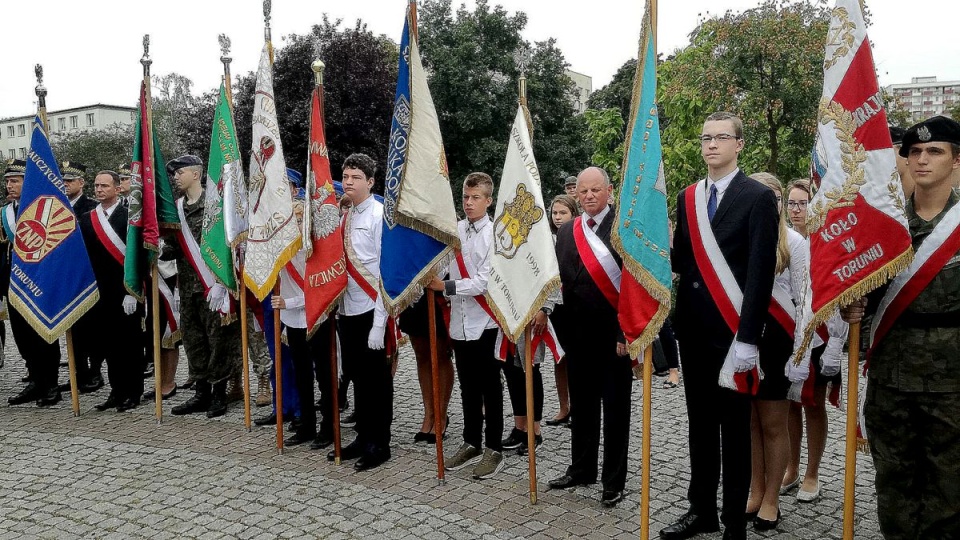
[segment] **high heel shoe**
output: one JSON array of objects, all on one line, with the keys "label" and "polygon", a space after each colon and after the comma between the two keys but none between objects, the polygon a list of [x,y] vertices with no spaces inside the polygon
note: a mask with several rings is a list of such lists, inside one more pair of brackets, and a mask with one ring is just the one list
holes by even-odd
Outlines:
[{"label": "high heel shoe", "polygon": [[754,529],[759,531],[763,531],[774,530],[779,524],[781,520],[782,516],[780,509],[778,508],[777,516],[775,520],[768,520],[761,518],[758,515],[754,520]]}]

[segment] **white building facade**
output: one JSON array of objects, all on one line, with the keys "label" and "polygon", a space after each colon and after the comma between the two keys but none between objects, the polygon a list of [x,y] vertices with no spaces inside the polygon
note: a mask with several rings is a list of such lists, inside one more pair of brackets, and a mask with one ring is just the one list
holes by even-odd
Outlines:
[{"label": "white building facade", "polygon": [[[47,112],[47,117],[51,139],[71,133],[102,130],[114,125],[125,126],[134,126],[136,108],[101,104]],[[33,115],[0,120],[0,159],[5,160],[11,158],[24,159],[29,149],[34,119]]]},{"label": "white building facade", "polygon": [[578,93],[573,101],[576,114],[581,114],[587,109],[587,101],[592,92],[592,77],[570,70],[566,70],[565,73],[576,85]]},{"label": "white building facade", "polygon": [[909,111],[913,122],[918,122],[937,115],[945,114],[955,104],[960,101],[960,81],[948,81],[938,82],[937,77],[913,77],[911,83],[889,85],[886,89],[905,109]]}]

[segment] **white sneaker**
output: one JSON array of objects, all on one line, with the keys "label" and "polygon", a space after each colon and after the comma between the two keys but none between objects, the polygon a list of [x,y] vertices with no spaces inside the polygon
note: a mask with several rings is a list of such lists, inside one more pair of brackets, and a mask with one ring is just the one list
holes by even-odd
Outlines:
[{"label": "white sneaker", "polygon": [[820,496],[820,487],[818,482],[816,489],[813,491],[806,491],[801,487],[797,494],[797,498],[798,502],[806,503],[810,503],[814,502],[818,500]]}]

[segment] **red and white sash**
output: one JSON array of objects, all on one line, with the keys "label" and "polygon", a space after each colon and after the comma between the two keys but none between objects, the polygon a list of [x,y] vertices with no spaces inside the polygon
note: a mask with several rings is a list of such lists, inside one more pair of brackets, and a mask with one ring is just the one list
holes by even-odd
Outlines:
[{"label": "red and white sash", "polygon": [[878,307],[871,329],[871,339],[868,351],[868,359],[876,346],[885,336],[899,317],[948,262],[952,260],[960,249],[960,204],[955,204],[922,243],[910,265],[892,281]]},{"label": "red and white sash", "polygon": [[[554,358],[555,362],[559,363],[565,357],[565,352],[560,345],[554,327],[548,317],[547,327],[541,334],[532,336],[531,345],[531,350],[535,354],[542,342],[549,349]],[[507,336],[499,329],[496,342],[495,351],[496,356],[500,361],[504,361],[516,352],[518,346],[505,337]]]},{"label": "red and white sash", "polygon": [[114,260],[122,266],[124,263],[126,248],[125,242],[116,232],[110,224],[107,217],[103,215],[104,211],[100,204],[90,213],[92,226],[98,238]]},{"label": "red and white sash", "polygon": [[580,215],[575,220],[573,227],[573,233],[576,246],[584,266],[595,283],[613,308],[618,309],[620,287],[622,272],[613,255],[604,243]]},{"label": "red and white sash", "polygon": [[692,250],[705,284],[724,320],[734,336],[726,356],[719,380],[721,386],[742,393],[756,395],[762,374],[758,366],[747,372],[735,372],[733,368],[735,346],[743,298],[743,293],[722,253],[712,229],[707,213],[706,188],[706,179],[686,188],[684,195],[687,220],[691,225],[690,229]]},{"label": "red and white sash", "polygon": [[[350,211],[344,216],[342,229],[344,237],[345,262],[348,276],[353,279],[375,304],[379,296],[379,279],[368,270],[360,260],[352,246],[352,240],[350,236],[349,219]],[[388,316],[384,343],[387,356],[391,356],[397,352],[400,345],[403,341],[403,336],[395,317]]]},{"label": "red and white sash", "polygon": [[[491,319],[498,324],[498,320],[490,306],[485,295],[479,295],[472,297]],[[460,279],[469,279],[471,276],[467,268],[463,257],[462,252],[458,251],[455,258]]]},{"label": "red and white sash", "polygon": [[170,349],[174,347],[175,343],[180,339],[179,321],[180,317],[180,313],[176,308],[175,293],[167,284],[164,279],[158,279],[158,286],[161,306],[164,310],[166,314],[166,325],[161,342],[162,347]]},{"label": "red and white sash", "polygon": [[[204,289],[205,296],[217,282],[213,274],[204,262],[198,245],[191,232],[185,216],[184,207],[184,198],[179,198],[176,204],[180,223],[180,227],[176,235],[186,258],[202,283]],[[227,298],[220,310],[221,315],[228,315],[232,310],[233,300],[228,293]]]}]

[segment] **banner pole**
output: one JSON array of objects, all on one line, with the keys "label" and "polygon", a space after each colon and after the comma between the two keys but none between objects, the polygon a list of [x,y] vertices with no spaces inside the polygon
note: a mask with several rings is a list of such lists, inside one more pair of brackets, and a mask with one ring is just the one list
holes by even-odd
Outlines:
[{"label": "banner pole", "polygon": [[537,481],[535,431],[533,379],[533,368],[532,339],[530,327],[524,330],[523,339],[524,360],[525,368],[526,406],[528,457],[529,494],[531,505],[537,505]]},{"label": "banner pole", "polygon": [[652,346],[648,345],[644,350],[642,372],[642,435],[641,474],[641,505],[640,510],[641,540],[649,540],[649,525],[650,503],[649,505],[651,460],[652,402]]},{"label": "banner pole", "polygon": [[[283,454],[283,416],[282,383],[282,353],[280,309],[274,307],[273,311],[274,329],[274,358],[275,380],[276,424],[276,443],[279,454]],[[272,293],[275,297],[280,295],[280,282],[278,276]]]},{"label": "banner pole", "polygon": [[860,342],[860,322],[849,324],[848,378],[847,391],[844,492],[843,521],[843,540],[850,540],[854,539],[855,485],[857,454],[857,410],[859,402],[859,364]]},{"label": "banner pole", "polygon": [[76,375],[76,366],[74,349],[72,335],[72,328],[66,331],[65,337],[68,360],[68,375],[71,392],[72,410],[75,417],[80,417],[78,385]]},{"label": "banner pole", "polygon": [[337,335],[336,322],[333,311],[328,315],[330,326],[330,361],[332,400],[332,421],[334,445],[335,464],[340,466],[341,460],[341,447],[342,449],[341,437],[339,403],[338,395],[339,391],[339,380],[337,346]]},{"label": "banner pole", "polygon": [[155,401],[155,413],[157,424],[160,425],[162,421],[162,379],[161,346],[159,298],[159,289],[158,280],[160,279],[158,261],[153,262],[151,272],[151,304],[153,311],[152,318],[154,379]]},{"label": "banner pole", "polygon": [[437,344],[436,309],[436,291],[427,288],[428,317],[430,348],[430,359],[431,363],[434,419],[434,429],[436,437],[437,473],[438,485],[445,485],[445,471],[443,453],[443,434],[438,428],[443,417],[441,398],[439,371],[439,365]]}]

